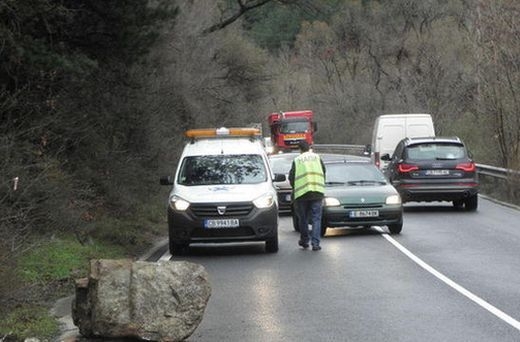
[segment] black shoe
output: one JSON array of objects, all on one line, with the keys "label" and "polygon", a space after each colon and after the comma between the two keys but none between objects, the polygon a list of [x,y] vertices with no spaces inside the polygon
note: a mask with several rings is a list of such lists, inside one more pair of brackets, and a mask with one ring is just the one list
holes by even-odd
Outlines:
[{"label": "black shoe", "polygon": [[312,249],[313,251],[317,251],[321,250],[321,246],[317,245],[316,246],[312,246]]},{"label": "black shoe", "polygon": [[299,240],[298,243],[298,245],[304,248],[305,249],[309,247],[309,244],[306,242],[301,241],[303,240]]}]

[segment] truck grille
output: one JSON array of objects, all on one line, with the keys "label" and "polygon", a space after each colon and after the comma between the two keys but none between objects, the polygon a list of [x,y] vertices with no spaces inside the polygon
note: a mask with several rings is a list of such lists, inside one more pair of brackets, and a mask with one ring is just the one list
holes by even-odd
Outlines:
[{"label": "truck grille", "polygon": [[284,140],[284,142],[287,146],[292,145],[290,146],[294,145],[295,146],[299,144],[299,142],[303,140],[304,139],[292,139],[288,140]]},{"label": "truck grille", "polygon": [[[193,214],[199,217],[236,217],[247,216],[251,211],[253,207],[253,203],[241,203],[237,204],[236,203],[232,204],[191,204],[191,210]],[[218,207],[225,207],[225,211],[223,214],[219,214]]]}]

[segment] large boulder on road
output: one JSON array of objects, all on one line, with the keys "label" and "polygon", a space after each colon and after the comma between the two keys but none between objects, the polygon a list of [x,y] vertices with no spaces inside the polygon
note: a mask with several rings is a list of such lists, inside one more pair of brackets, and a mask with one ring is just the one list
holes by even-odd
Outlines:
[{"label": "large boulder on road", "polygon": [[166,261],[158,263],[123,259],[121,260],[92,260],[90,264],[90,276],[76,281],[76,296],[72,304],[72,317],[81,334],[87,337],[132,338],[155,341],[182,341],[191,335],[202,320],[203,314],[211,293],[208,275],[203,266],[188,262],[178,262]]}]

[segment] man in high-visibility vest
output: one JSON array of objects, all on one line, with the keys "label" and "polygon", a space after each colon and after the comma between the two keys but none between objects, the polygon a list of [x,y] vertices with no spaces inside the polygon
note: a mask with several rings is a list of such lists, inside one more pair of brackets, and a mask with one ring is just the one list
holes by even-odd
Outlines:
[{"label": "man in high-visibility vest", "polygon": [[313,252],[321,249],[320,243],[321,229],[322,203],[324,196],[325,172],[325,167],[319,155],[310,151],[309,144],[305,141],[301,141],[299,144],[301,154],[293,160],[289,176],[289,180],[293,190],[294,211],[292,215],[296,215],[300,234],[300,239],[297,244],[305,249],[309,247],[309,230],[308,228],[309,218],[312,225],[310,240]]}]

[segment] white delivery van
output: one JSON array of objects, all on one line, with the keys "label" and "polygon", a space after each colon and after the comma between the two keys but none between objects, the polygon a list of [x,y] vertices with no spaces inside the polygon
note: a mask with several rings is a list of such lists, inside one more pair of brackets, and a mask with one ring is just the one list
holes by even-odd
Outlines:
[{"label": "white delivery van", "polygon": [[385,169],[388,162],[379,159],[382,155],[387,153],[391,156],[399,141],[407,137],[428,137],[435,136],[434,126],[432,118],[430,114],[386,114],[377,117],[374,125],[372,137],[372,151],[371,156],[374,163],[381,169]]},{"label": "white delivery van", "polygon": [[273,175],[261,138],[260,131],[255,128],[223,128],[214,129],[192,129],[185,132],[186,137],[191,140],[186,144],[180,159],[174,177],[161,177],[161,185],[173,185],[169,197],[168,216],[170,254],[182,254],[188,247],[190,243],[206,243],[256,241],[264,241],[266,252],[274,253],[278,251],[278,208],[277,193],[273,182],[285,181],[285,175]]}]

